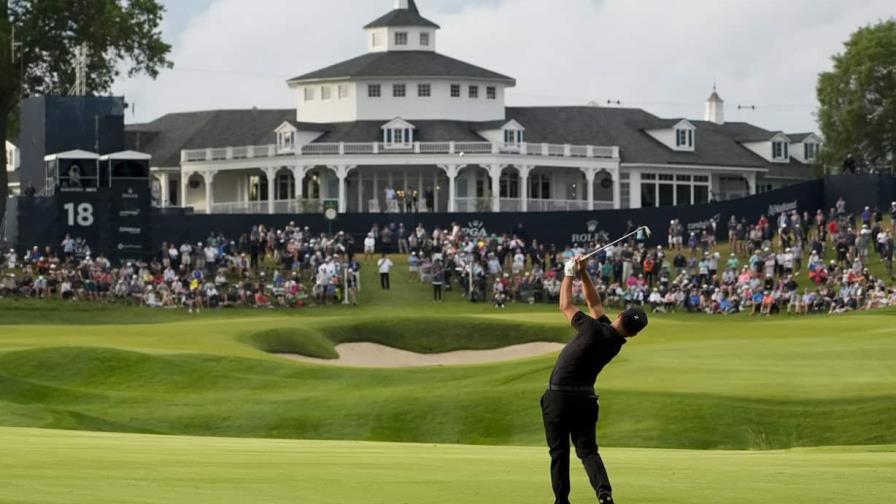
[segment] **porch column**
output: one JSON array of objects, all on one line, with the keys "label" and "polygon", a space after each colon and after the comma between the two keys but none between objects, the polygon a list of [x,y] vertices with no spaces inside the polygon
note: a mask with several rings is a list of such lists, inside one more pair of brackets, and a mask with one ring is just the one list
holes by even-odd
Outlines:
[{"label": "porch column", "polygon": [[531,172],[535,167],[531,165],[517,166],[520,182],[521,212],[528,212],[528,179]]},{"label": "porch column", "polygon": [[621,178],[620,169],[617,167],[615,171],[610,172],[613,182],[613,199],[614,209],[621,209]]},{"label": "porch column", "polygon": [[206,214],[212,214],[213,196],[213,192],[212,187],[214,178],[218,172],[215,170],[209,170],[201,172],[204,182],[205,186],[206,206]]},{"label": "porch column", "polygon": [[491,180],[492,202],[492,212],[497,213],[501,211],[500,206],[500,177],[505,165],[495,164],[493,165],[488,165],[487,167]]},{"label": "porch column", "polygon": [[169,174],[165,172],[160,172],[158,177],[160,185],[160,208],[168,208],[169,190]]},{"label": "porch column", "polygon": [[642,208],[641,193],[641,175],[639,170],[633,170],[630,174],[630,185],[629,189],[630,193],[630,208],[634,209],[638,209]]},{"label": "porch column", "polygon": [[438,171],[436,170],[433,174],[433,182],[432,186],[433,196],[433,208],[429,210],[432,213],[436,213],[438,209],[439,205],[439,193],[438,186],[439,188],[438,179]]},{"label": "porch column", "polygon": [[587,196],[587,208],[590,212],[594,210],[594,183],[597,173],[597,169],[592,167],[584,167],[580,169],[584,172],[586,178],[587,190],[586,192]]},{"label": "porch column", "polygon": [[744,176],[744,177],[748,186],[748,194],[753,195],[757,194],[757,172],[752,172]]},{"label": "porch column", "polygon": [[338,209],[340,214],[347,213],[346,179],[350,171],[355,168],[355,166],[349,165],[335,165],[327,167],[334,171],[338,179],[338,184],[339,188],[338,193]]},{"label": "porch column", "polygon": [[467,165],[438,165],[438,167],[444,171],[448,179],[449,184],[448,191],[448,213],[454,213],[457,211],[456,200],[456,179],[459,173]]},{"label": "porch column", "polygon": [[181,170],[181,192],[180,197],[181,203],[181,207],[187,207],[187,194],[188,184],[190,177],[195,173],[189,171]]},{"label": "porch column", "polygon": [[268,184],[268,199],[268,214],[275,214],[275,197],[276,175],[279,170],[279,167],[265,167],[263,170],[266,176]]}]

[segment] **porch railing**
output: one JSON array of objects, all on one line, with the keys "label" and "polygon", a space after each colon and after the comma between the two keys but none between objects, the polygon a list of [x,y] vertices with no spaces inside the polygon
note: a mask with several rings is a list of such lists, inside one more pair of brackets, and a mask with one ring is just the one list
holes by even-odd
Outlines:
[{"label": "porch railing", "polygon": [[544,157],[607,159],[619,159],[619,147],[537,143],[508,144],[496,142],[417,142],[404,146],[393,147],[381,142],[361,143],[339,142],[341,143],[314,143],[301,146],[279,146],[275,144],[252,146],[240,146],[185,150],[181,152],[182,164],[251,159],[264,159],[282,157],[357,155],[436,154],[497,154]]}]

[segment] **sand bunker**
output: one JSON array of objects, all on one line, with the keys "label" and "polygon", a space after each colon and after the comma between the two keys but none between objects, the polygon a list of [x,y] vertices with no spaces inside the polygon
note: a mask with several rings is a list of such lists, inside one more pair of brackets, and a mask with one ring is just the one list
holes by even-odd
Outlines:
[{"label": "sand bunker", "polygon": [[335,347],[340,357],[334,360],[320,359],[293,354],[276,354],[287,358],[303,362],[348,367],[391,368],[467,365],[501,362],[539,356],[560,351],[565,346],[559,343],[538,342],[518,345],[492,350],[466,350],[435,354],[420,354],[372,343],[352,343],[340,344]]}]

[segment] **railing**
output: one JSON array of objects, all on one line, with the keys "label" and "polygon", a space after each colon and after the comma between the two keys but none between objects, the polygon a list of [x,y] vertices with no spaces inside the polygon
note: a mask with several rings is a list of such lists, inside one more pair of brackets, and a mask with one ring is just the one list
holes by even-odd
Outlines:
[{"label": "railing", "polygon": [[[267,214],[271,211],[269,201],[265,201],[231,202],[213,203],[211,213],[216,214]],[[273,214],[300,214],[321,213],[323,209],[323,203],[319,200],[275,200],[273,203]],[[202,213],[204,208],[196,208],[197,213]]]},{"label": "railing", "polygon": [[529,212],[546,212],[569,211],[582,211],[588,209],[588,202],[583,200],[552,200],[530,199],[527,205]]},{"label": "railing", "polygon": [[241,146],[188,150],[183,150],[181,154],[182,163],[192,163],[284,157],[309,156],[422,154],[471,154],[493,154],[572,158],[619,159],[619,147],[608,147],[581,145],[534,143],[511,144],[486,142],[415,142],[407,146],[393,147],[380,142],[362,143],[339,142],[341,143],[313,143],[298,147],[279,148],[275,144],[252,146]]}]

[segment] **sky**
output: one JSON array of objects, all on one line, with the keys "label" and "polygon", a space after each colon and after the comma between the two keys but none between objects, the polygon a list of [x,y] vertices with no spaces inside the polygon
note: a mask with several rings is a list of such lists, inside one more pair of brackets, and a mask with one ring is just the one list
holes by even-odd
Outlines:
[{"label": "sky", "polygon": [[[831,68],[831,57],[857,28],[895,15],[891,0],[624,0],[416,0],[422,15],[442,26],[437,36],[438,52],[517,78],[517,86],[508,91],[508,106],[609,104],[641,108],[661,117],[703,119],[704,102],[715,84],[725,102],[726,120],[749,122],[772,130],[790,132],[817,131],[815,90],[818,74]],[[112,88],[133,106],[126,119],[129,123],[150,121],[167,113],[229,108],[292,108],[298,99],[285,80],[362,54],[367,50],[362,26],[392,9],[392,0],[164,0],[167,12],[163,27],[164,38],[173,46],[170,58],[176,66],[154,81],[145,77],[122,79]]]}]

